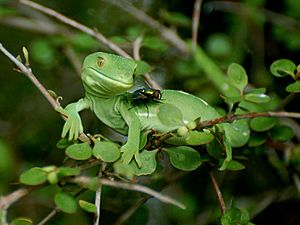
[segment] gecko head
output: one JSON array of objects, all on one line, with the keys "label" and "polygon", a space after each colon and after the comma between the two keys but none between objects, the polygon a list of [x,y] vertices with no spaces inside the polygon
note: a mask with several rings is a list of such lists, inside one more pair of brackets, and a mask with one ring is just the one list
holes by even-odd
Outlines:
[{"label": "gecko head", "polygon": [[119,94],[124,92],[131,88],[134,84],[133,77],[134,72],[137,65],[135,61],[131,59],[112,54],[101,52],[97,52],[87,56],[84,61],[83,65],[82,76],[81,76],[85,90],[89,93],[96,95],[103,96],[110,96]]}]

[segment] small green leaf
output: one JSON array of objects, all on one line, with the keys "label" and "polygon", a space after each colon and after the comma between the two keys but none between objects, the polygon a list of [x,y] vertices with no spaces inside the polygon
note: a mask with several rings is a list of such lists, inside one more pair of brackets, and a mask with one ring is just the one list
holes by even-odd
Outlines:
[{"label": "small green leaf", "polygon": [[59,180],[58,176],[57,171],[51,171],[50,173],[49,171],[47,178],[49,183],[52,184],[56,184],[60,181]]},{"label": "small green leaf", "polygon": [[228,68],[227,72],[229,79],[232,84],[233,85],[241,91],[239,92],[243,92],[243,90],[247,84],[248,82],[248,78],[246,72],[242,66],[238,64],[234,63],[232,63]]},{"label": "small green leaf", "polygon": [[90,143],[84,142],[86,143],[79,143],[81,144],[76,143],[72,145],[71,145],[66,149],[65,154],[69,157],[75,160],[85,160],[89,159],[92,155],[92,150],[89,144]]},{"label": "small green leaf", "polygon": [[148,134],[152,131],[150,130],[146,131],[141,132],[140,136],[139,149],[140,150],[144,148],[147,143],[148,139]]},{"label": "small green leaf", "polygon": [[224,144],[226,154],[226,158],[224,160],[220,160],[222,163],[221,168],[220,166],[219,170],[222,171],[226,170],[228,166],[232,159],[232,147],[229,143],[227,139],[225,138],[223,141],[223,146]]},{"label": "small green leaf", "polygon": [[221,224],[224,225],[234,225],[239,224],[241,216],[241,211],[239,209],[235,208],[232,208],[230,209],[223,214],[220,219],[221,220]]},{"label": "small green leaf", "polygon": [[140,60],[141,61],[136,61],[137,65],[136,69],[134,73],[136,75],[142,75],[148,73],[153,69],[147,62]]},{"label": "small green leaf", "polygon": [[231,160],[228,164],[226,169],[232,171],[236,171],[243,170],[245,167],[243,164],[235,160]]},{"label": "small green leaf", "polygon": [[157,164],[156,159],[157,150],[147,151],[148,150],[144,150],[140,153],[140,157],[142,165],[139,169],[134,161],[129,164],[133,167],[135,175],[139,176],[144,175],[149,175],[155,172]]},{"label": "small green leaf", "polygon": [[230,124],[223,124],[225,130],[225,134],[229,142],[232,147],[240,147],[244,145],[248,142],[250,135],[250,131],[249,126],[247,120],[236,120]]},{"label": "small green leaf", "polygon": [[25,65],[27,66],[31,65],[29,63],[29,54],[27,48],[24,46],[23,45],[22,49],[25,60]]},{"label": "small green leaf", "polygon": [[76,176],[80,174],[80,169],[78,168],[65,167],[62,167],[58,168],[58,175],[62,177],[69,176]]},{"label": "small green leaf", "polygon": [[250,94],[245,94],[244,97],[245,100],[256,103],[265,103],[270,101],[270,97],[269,96],[265,94],[261,94],[249,93]]},{"label": "small green leaf", "polygon": [[283,77],[289,75],[295,78],[295,76],[294,72],[296,68],[296,65],[291,61],[287,59],[279,59],[272,63],[270,67],[270,70],[273,75],[277,77]]},{"label": "small green leaf", "polygon": [[199,118],[194,121],[188,122],[186,125],[186,126],[189,130],[193,130],[196,129],[197,125],[200,121],[201,118]]},{"label": "small green leaf", "polygon": [[250,217],[249,212],[245,209],[241,209],[241,213],[240,222],[241,224],[250,225],[249,220],[250,222]]},{"label": "small green leaf", "polygon": [[251,132],[251,134],[248,144],[249,147],[257,147],[261,145],[266,142],[267,136],[263,133],[261,133]]},{"label": "small green leaf", "polygon": [[49,165],[42,168],[45,172],[47,172],[48,173],[56,170],[57,168],[58,167],[51,165]]},{"label": "small green leaf", "polygon": [[47,180],[47,176],[48,176],[47,172],[45,172],[42,168],[34,167],[22,173],[19,179],[20,182],[27,185],[39,185],[45,183]]},{"label": "small green leaf", "polygon": [[73,141],[69,141],[67,138],[63,138],[61,139],[57,142],[56,147],[60,149],[64,149],[73,144],[75,143]]},{"label": "small green leaf", "polygon": [[59,97],[55,91],[49,89],[47,90],[51,97],[55,99],[58,99]]},{"label": "small green leaf", "polygon": [[97,208],[96,208],[95,204],[82,200],[79,200],[79,206],[84,210],[91,213],[95,213],[97,212]]},{"label": "small green leaf", "polygon": [[191,131],[190,130],[189,134],[185,140],[188,145],[194,145],[194,146],[198,145],[202,145],[207,144],[213,140],[214,138],[214,137],[211,133],[207,132]]},{"label": "small green leaf", "polygon": [[25,218],[19,217],[21,218],[17,218],[13,220],[10,224],[11,225],[32,225],[33,223],[31,219],[29,218]]},{"label": "small green leaf", "polygon": [[300,92],[300,80],[297,80],[297,81],[291,84],[286,87],[286,91],[289,92],[297,93]]},{"label": "small green leaf", "polygon": [[236,96],[224,97],[224,101],[228,104],[234,104],[240,102],[242,99],[241,94],[240,96],[240,92],[239,94],[238,92]]},{"label": "small green leaf", "polygon": [[180,109],[170,104],[162,104],[159,108],[158,114],[157,114],[160,121],[164,124],[168,126],[178,126],[183,125],[183,120],[182,113]]},{"label": "small green leaf", "polygon": [[75,198],[71,195],[67,193],[63,192],[60,192],[56,194],[54,200],[57,207],[61,210],[66,213],[75,213],[77,209],[77,204]]},{"label": "small green leaf", "polygon": [[253,118],[250,122],[250,126],[252,130],[259,132],[261,132],[269,130],[273,127],[274,127],[277,121],[277,119],[272,117],[255,117],[257,118]]},{"label": "small green leaf", "polygon": [[264,107],[263,106],[265,105],[261,104],[258,104],[253,102],[245,101],[247,100],[243,100],[239,103],[239,107],[242,109],[244,109],[250,112],[257,112],[264,111]]},{"label": "small green leaf", "polygon": [[186,146],[179,146],[177,147],[170,147],[166,149],[167,154],[168,153],[170,160],[171,164],[176,168],[180,170],[187,171],[191,171],[197,169],[201,164],[201,158],[199,152],[190,147]]},{"label": "small green leaf", "polygon": [[294,135],[294,133],[292,129],[288,126],[284,125],[276,125],[271,131],[271,135],[274,140],[283,142],[286,141],[290,140]]},{"label": "small green leaf", "polygon": [[253,88],[247,91],[246,93],[248,94],[252,93],[250,94],[262,94],[266,93],[266,88],[264,87],[260,88]]},{"label": "small green leaf", "polygon": [[114,168],[114,172],[117,174],[122,175],[130,179],[132,179],[134,177],[135,173],[134,168],[129,164],[125,164],[120,161],[122,160],[119,160],[115,162],[113,166]]},{"label": "small green leaf", "polygon": [[188,134],[189,130],[187,127],[188,126],[182,126],[177,129],[177,134],[180,136],[184,136]]},{"label": "small green leaf", "polygon": [[105,162],[113,162],[117,160],[120,156],[120,150],[117,144],[111,142],[101,141],[96,141],[96,142],[93,149],[93,154],[96,158],[101,160]]},{"label": "small green leaf", "polygon": [[23,63],[22,60],[21,56],[19,55],[18,54],[16,58],[19,62]]}]

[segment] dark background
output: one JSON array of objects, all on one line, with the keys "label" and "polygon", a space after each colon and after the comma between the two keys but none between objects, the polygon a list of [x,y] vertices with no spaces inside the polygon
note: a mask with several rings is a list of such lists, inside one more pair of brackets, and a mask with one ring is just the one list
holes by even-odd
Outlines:
[{"label": "dark background", "polygon": [[[239,63],[245,67],[249,77],[249,83],[255,87],[266,87],[269,94],[280,101],[288,95],[284,88],[291,82],[291,78],[275,78],[270,75],[269,66],[276,59],[287,58],[299,64],[300,36],[300,2],[292,0],[276,0],[212,1],[204,0],[202,7],[198,42],[224,71],[233,62]],[[13,70],[14,66],[4,55],[0,55],[0,194],[6,194],[20,187],[17,183],[19,174],[29,167],[51,165],[61,165],[65,153],[55,147],[60,137],[63,121],[31,82],[23,75]],[[75,101],[84,95],[78,71],[80,63],[87,54],[97,51],[110,51],[107,47],[84,34],[60,22],[15,1],[0,0],[0,42],[15,55],[21,54],[22,47],[26,46],[30,55],[30,65],[38,79],[48,88],[63,96],[62,106]],[[165,88],[181,89],[201,97],[216,106],[224,106],[218,92],[185,57],[182,53],[161,39],[159,33],[148,28],[130,15],[105,1],[93,0],[86,1],[74,0],[64,1],[36,1],[90,27],[96,28],[107,37],[115,41],[131,54],[131,43],[140,34],[144,35],[145,44],[141,49],[141,58],[155,67],[151,76]],[[272,151],[269,155],[266,149],[257,150],[250,154],[246,169],[240,172],[230,172],[220,175],[221,187],[225,198],[228,203],[233,200],[243,207],[247,208],[255,224],[300,224],[300,215],[299,192],[295,187],[293,176],[297,176],[299,171],[284,163],[284,153],[280,151]],[[217,224],[217,217],[220,213],[206,169],[202,167],[183,177],[180,181],[170,186],[167,193],[174,193],[189,206],[188,210],[182,211],[161,204],[154,200],[149,201],[135,213],[128,224]],[[182,40],[189,40],[191,36],[191,21],[194,1],[180,1],[136,0],[131,3],[165,25],[177,31]],[[52,197],[55,187],[49,187],[19,201],[9,212],[11,217],[28,216],[39,222],[53,207]],[[127,205],[122,200],[128,200],[128,194],[120,191],[106,189],[103,195],[103,224],[112,224]],[[82,112],[85,130],[90,133],[100,132],[114,139],[121,139],[107,129],[89,112]],[[58,215],[51,224],[90,224],[91,216],[80,211],[76,216]],[[295,96],[284,106],[287,111],[299,111],[299,96]],[[273,152],[284,167],[276,167],[271,162]],[[299,139],[294,142],[299,145]],[[300,160],[295,163],[299,166]]]}]

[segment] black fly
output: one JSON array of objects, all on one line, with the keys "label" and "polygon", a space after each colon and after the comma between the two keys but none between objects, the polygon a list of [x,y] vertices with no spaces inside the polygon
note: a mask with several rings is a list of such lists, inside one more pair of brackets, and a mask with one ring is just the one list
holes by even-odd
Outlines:
[{"label": "black fly", "polygon": [[143,105],[147,108],[148,115],[149,114],[149,110],[147,104],[154,102],[159,103],[161,99],[161,94],[160,90],[156,89],[147,88],[143,88],[137,90],[132,93],[132,99],[133,107],[132,107],[129,109],[136,107],[134,106]]}]

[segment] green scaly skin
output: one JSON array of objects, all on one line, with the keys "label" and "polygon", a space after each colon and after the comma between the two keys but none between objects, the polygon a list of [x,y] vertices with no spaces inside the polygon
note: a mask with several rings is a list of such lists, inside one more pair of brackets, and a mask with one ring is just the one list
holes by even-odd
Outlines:
[{"label": "green scaly skin", "polygon": [[[60,108],[57,110],[67,116],[68,118],[63,128],[62,137],[66,137],[68,132],[69,140],[77,139],[79,134],[83,132],[83,128],[79,112],[88,108],[94,112],[98,119],[111,128],[120,133],[128,136],[128,140],[121,148],[122,155],[121,158],[126,165],[134,158],[139,166],[141,166],[139,155],[139,143],[141,133],[150,129],[154,129],[159,132],[166,132],[171,131],[200,117],[202,121],[216,118],[221,116],[213,108],[200,98],[181,91],[169,90],[161,90],[162,98],[161,102],[147,105],[148,109],[143,105],[132,107],[132,103],[128,100],[126,92],[134,85],[133,75],[137,65],[135,61],[130,59],[102,52],[96,52],[86,57],[83,64],[82,80],[86,92],[85,97],[74,103],[69,104],[65,109]],[[181,125],[171,125],[165,124],[159,119],[158,115],[159,109],[167,104],[177,107],[181,111],[183,120]],[[228,134],[231,128],[229,124],[222,124],[220,127]],[[231,152],[227,152],[227,161],[231,161]],[[185,144],[179,142],[174,139],[174,144]],[[228,140],[228,141],[232,147],[235,144]],[[171,138],[167,143],[173,143]]]}]

